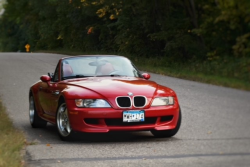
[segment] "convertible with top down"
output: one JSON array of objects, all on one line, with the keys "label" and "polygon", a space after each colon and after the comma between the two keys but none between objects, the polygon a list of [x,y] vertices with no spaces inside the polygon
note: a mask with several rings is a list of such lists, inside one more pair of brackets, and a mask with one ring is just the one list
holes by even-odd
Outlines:
[{"label": "convertible with top down", "polygon": [[29,117],[32,128],[41,128],[46,126],[48,122],[56,125],[59,135],[62,140],[67,140],[71,138],[75,132],[100,133],[106,133],[112,131],[150,131],[156,137],[170,137],[175,135],[179,130],[181,123],[181,110],[176,93],[171,89],[149,80],[150,76],[148,73],[141,73],[133,64],[130,60],[122,56],[106,55],[86,55],[82,56],[60,58],[54,73],[49,73],[40,77],[41,80],[32,85],[29,91]]}]

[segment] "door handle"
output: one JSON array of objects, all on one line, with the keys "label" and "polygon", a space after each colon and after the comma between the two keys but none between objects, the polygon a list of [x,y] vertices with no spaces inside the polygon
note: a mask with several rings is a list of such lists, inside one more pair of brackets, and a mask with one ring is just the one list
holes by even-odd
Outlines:
[{"label": "door handle", "polygon": [[60,92],[58,91],[53,91],[52,94],[55,95],[59,95]]}]

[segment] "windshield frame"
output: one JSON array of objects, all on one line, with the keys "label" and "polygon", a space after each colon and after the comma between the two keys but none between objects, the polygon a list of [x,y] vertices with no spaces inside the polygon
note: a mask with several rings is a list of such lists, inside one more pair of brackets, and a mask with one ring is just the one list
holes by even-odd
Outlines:
[{"label": "windshield frame", "polygon": [[[82,56],[66,57],[61,59],[61,68],[60,73],[61,71],[60,79],[63,80],[71,79],[76,78],[95,77],[132,77],[143,78],[142,74],[141,73],[135,65],[127,58],[123,56],[109,55],[84,55]],[[120,68],[130,68],[134,70],[132,71],[127,71],[127,70],[119,73],[107,74],[103,74],[99,75],[95,73],[96,74],[89,75],[85,75],[82,73],[77,73],[73,75],[69,76],[64,75],[64,66],[70,62],[71,60],[71,62],[78,59],[81,60],[86,59],[86,60],[88,59],[102,61],[106,59],[110,60],[115,59],[122,61],[118,63],[123,63],[127,65],[127,67],[119,67]],[[95,65],[93,60],[93,62],[89,63],[87,64],[89,65],[97,68],[98,65]],[[113,69],[117,68],[117,65],[118,64],[113,63],[112,65],[116,66],[115,68]],[[74,66],[73,64],[73,68],[77,68]],[[119,70],[115,70],[113,71],[117,71]],[[133,74],[133,75],[130,74],[134,73]]]}]

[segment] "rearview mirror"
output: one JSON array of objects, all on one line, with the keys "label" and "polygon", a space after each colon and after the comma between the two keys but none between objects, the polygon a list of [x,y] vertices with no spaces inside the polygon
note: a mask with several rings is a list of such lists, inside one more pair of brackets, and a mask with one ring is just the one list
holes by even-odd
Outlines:
[{"label": "rearview mirror", "polygon": [[146,73],[143,73],[142,75],[144,79],[148,80],[149,78],[150,80],[150,74]]}]

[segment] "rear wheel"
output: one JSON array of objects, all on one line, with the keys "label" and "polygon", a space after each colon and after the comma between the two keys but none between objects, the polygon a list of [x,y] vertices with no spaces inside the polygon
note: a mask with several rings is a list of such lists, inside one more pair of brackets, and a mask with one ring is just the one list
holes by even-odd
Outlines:
[{"label": "rear wheel", "polygon": [[30,95],[29,102],[29,113],[30,123],[33,128],[42,128],[46,127],[47,123],[48,122],[44,120],[39,117],[36,110],[35,103],[33,95]]},{"label": "rear wheel", "polygon": [[171,137],[175,135],[178,131],[180,127],[181,123],[182,116],[181,113],[181,109],[179,112],[179,116],[177,124],[175,128],[170,130],[151,130],[151,133],[156,137]]},{"label": "rear wheel", "polygon": [[65,141],[72,139],[73,133],[72,128],[71,130],[70,122],[69,120],[67,107],[65,102],[62,102],[59,106],[58,110],[57,111],[57,115],[56,120],[58,133],[61,139]]}]

